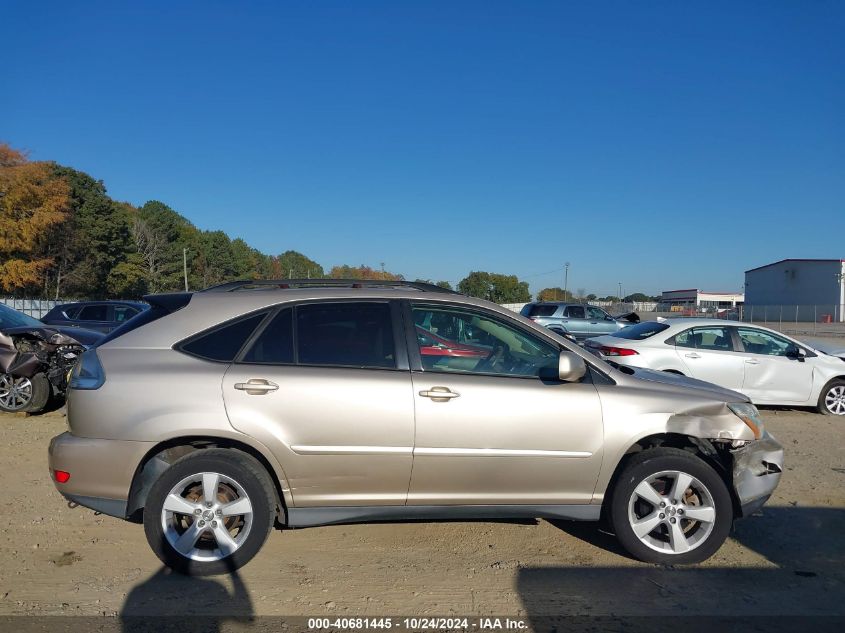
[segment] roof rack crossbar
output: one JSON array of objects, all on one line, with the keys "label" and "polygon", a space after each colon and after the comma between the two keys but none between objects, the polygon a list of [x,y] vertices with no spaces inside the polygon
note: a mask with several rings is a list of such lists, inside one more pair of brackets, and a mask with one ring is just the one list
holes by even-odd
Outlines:
[{"label": "roof rack crossbar", "polygon": [[458,292],[429,283],[423,282],[376,280],[338,279],[286,279],[262,280],[239,280],[222,283],[205,289],[201,292],[229,292],[246,289],[259,288],[269,288],[276,287],[282,289],[301,288],[310,287],[314,288],[323,287],[348,288],[383,288],[387,287],[410,288],[425,292],[431,292],[460,294]]}]

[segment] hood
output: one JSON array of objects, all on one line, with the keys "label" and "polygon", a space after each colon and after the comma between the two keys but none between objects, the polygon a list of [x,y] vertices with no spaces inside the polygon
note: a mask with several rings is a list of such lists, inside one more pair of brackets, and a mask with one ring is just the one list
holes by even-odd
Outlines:
[{"label": "hood", "polygon": [[668,386],[695,393],[695,395],[717,399],[726,402],[750,402],[749,398],[743,394],[708,382],[676,374],[631,366],[622,366],[611,362],[610,364],[626,375],[637,379]]},{"label": "hood", "polygon": [[7,335],[28,335],[55,345],[62,345],[77,344],[89,347],[100,341],[105,335],[101,333],[81,328],[61,326],[46,325],[42,327],[21,327],[5,328],[1,331]]}]

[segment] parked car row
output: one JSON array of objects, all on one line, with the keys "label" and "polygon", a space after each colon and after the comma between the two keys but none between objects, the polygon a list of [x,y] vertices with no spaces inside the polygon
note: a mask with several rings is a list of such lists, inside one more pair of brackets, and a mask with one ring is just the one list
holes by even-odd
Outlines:
[{"label": "parked car row", "polygon": [[143,523],[150,547],[170,568],[193,574],[228,573],[247,563],[259,551],[274,525],[293,527],[386,520],[539,517],[608,522],[622,545],[638,559],[663,564],[697,563],[713,554],[724,543],[734,519],[758,511],[782,477],[783,451],[745,395],[689,378],[612,364],[534,322],[494,304],[418,282],[284,280],[234,282],[200,292],[147,297],[153,306],[83,353],[73,370],[68,391],[68,431],[51,440],[48,465],[58,491],[68,500],[112,516]]},{"label": "parked car row", "polygon": [[756,404],[815,407],[821,414],[845,416],[845,352],[838,355],[826,353],[768,328],[719,319],[669,318],[632,325],[610,335],[590,338],[585,341],[585,349],[618,365],[646,368],[699,379],[745,394]]},{"label": "parked car row", "polygon": [[147,303],[105,301],[71,303],[54,306],[40,321],[0,303],[0,411],[37,413],[45,409],[51,401],[63,399],[67,384],[67,377],[79,354],[101,340],[104,335],[150,307]]}]

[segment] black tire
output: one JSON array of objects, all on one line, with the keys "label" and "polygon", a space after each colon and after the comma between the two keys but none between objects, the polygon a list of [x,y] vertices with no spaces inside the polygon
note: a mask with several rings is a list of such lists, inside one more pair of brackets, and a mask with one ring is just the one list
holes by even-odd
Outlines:
[{"label": "black tire", "polygon": [[[30,394],[29,399],[19,405],[13,406],[8,406],[0,402],[0,411],[13,413],[18,412],[38,413],[45,408],[49,400],[51,392],[51,386],[45,374],[39,373],[29,378],[29,384]],[[9,380],[20,380],[7,374],[3,376]]]},{"label": "black tire", "polygon": [[[719,474],[708,464],[696,456],[684,450],[672,448],[657,448],[644,451],[633,456],[621,472],[611,493],[610,514],[611,523],[621,545],[634,557],[645,562],[669,565],[698,563],[708,558],[719,549],[729,534],[733,519],[733,503],[727,487]],[[678,471],[692,476],[704,485],[712,498],[715,515],[711,531],[691,549],[683,553],[661,552],[648,546],[635,534],[629,519],[629,504],[636,487],[648,478],[663,471]],[[688,529],[695,530],[702,529],[700,524],[686,523]],[[661,530],[668,530],[670,526],[665,524],[656,528],[658,537]],[[682,518],[677,514],[680,528]]]},{"label": "black tire", "polygon": [[[260,550],[273,526],[277,504],[274,486],[264,467],[252,457],[239,451],[230,449],[202,449],[185,456],[175,462],[159,477],[150,490],[144,510],[144,529],[150,547],[163,563],[179,573],[201,576],[231,573],[249,562]],[[233,553],[215,560],[198,561],[179,553],[170,542],[165,532],[162,515],[165,500],[175,486],[185,479],[201,473],[217,473],[236,482],[246,494],[251,505],[251,523],[242,543]],[[194,520],[184,519],[190,526]],[[206,538],[214,538],[201,536],[199,542]]]},{"label": "black tire", "polygon": [[817,405],[817,409],[821,414],[826,415],[841,417],[845,416],[843,413],[837,413],[827,407],[826,400],[827,396],[835,389],[840,389],[845,388],[845,380],[841,379],[834,379],[824,386],[820,393]]}]

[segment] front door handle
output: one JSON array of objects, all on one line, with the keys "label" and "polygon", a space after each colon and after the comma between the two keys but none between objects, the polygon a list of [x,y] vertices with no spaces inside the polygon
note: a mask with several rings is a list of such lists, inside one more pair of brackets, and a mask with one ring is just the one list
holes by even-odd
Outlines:
[{"label": "front door handle", "polygon": [[459,397],[460,393],[452,392],[448,387],[436,386],[428,390],[419,391],[419,396],[430,398],[434,402],[447,402],[451,399]]},{"label": "front door handle", "polygon": [[746,359],[745,362],[746,364],[753,365],[759,365],[760,363],[761,362],[755,359]]},{"label": "front door handle", "polygon": [[249,379],[246,383],[234,383],[234,389],[245,391],[249,395],[261,395],[278,390],[279,386],[277,384],[265,379],[256,379]]},{"label": "front door handle", "polygon": [[693,352],[694,353],[689,353],[685,354],[685,357],[695,359],[701,358],[702,357],[698,354]]}]

